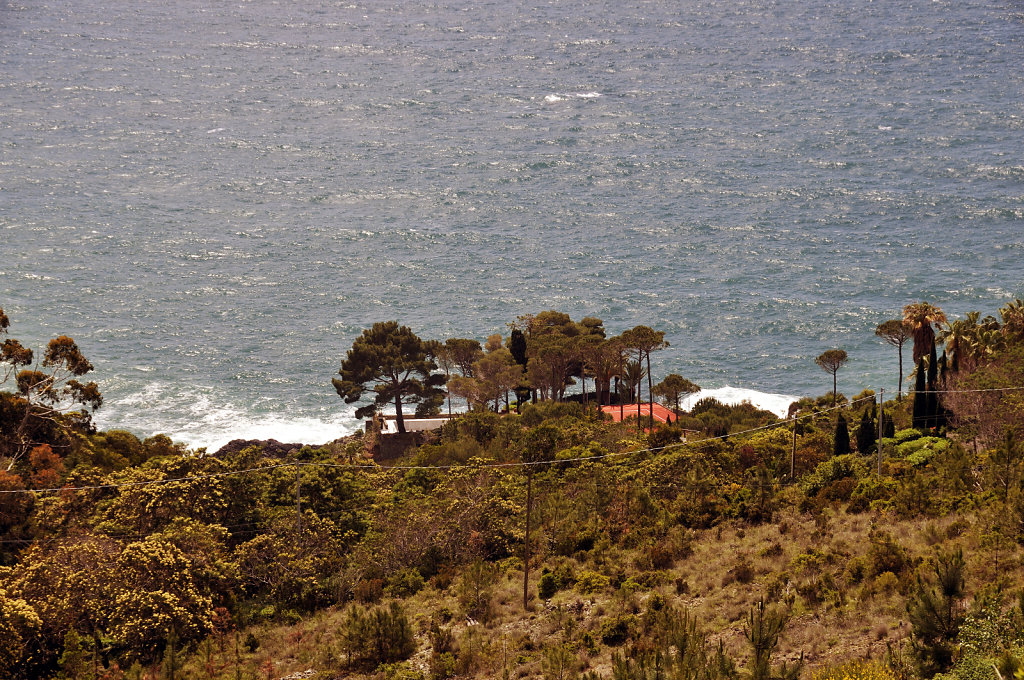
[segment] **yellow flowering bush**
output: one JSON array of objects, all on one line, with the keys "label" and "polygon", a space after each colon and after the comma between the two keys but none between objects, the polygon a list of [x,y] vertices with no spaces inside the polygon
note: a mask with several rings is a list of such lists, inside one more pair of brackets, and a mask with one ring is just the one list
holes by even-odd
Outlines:
[{"label": "yellow flowering bush", "polygon": [[21,599],[9,597],[5,589],[0,589],[0,677],[9,677],[9,673],[16,665],[24,660],[27,638],[36,634],[41,627],[42,623],[37,613],[28,603]]},{"label": "yellow flowering bush", "polygon": [[851,661],[840,665],[826,667],[812,674],[812,680],[898,680],[892,670],[882,663],[875,661]]}]

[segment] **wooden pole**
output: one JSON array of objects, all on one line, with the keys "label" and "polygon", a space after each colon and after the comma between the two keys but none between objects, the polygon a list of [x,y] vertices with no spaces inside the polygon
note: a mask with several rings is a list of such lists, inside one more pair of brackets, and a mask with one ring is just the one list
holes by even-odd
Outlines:
[{"label": "wooden pole", "polygon": [[795,482],[795,461],[797,437],[797,428],[798,420],[796,412],[794,412],[793,419],[793,434],[792,439],[791,462],[791,469],[790,473],[791,481]]},{"label": "wooden pole", "polygon": [[299,463],[295,463],[296,473],[296,525],[297,533],[301,533],[302,526],[301,513],[301,483],[300,472],[301,468]]},{"label": "wooden pole", "polygon": [[877,439],[877,449],[876,453],[877,461],[877,474],[881,475],[882,444],[882,440],[884,413],[884,388],[880,388],[879,400],[878,419],[877,428],[878,432]]},{"label": "wooden pole", "polygon": [[527,612],[528,604],[528,582],[530,555],[530,519],[532,511],[532,468],[528,468],[527,475],[528,480],[525,535],[524,546],[524,569],[523,592],[523,609]]},{"label": "wooden pole", "polygon": [[622,397],[621,393],[620,380],[619,376],[615,376],[615,387],[617,396],[619,401],[620,409],[620,422],[624,420],[624,406]]},{"label": "wooden pole", "polygon": [[647,359],[648,386],[649,408],[649,416],[650,420],[649,425],[650,430],[653,431],[654,427],[653,398],[653,393],[650,357],[650,350],[646,351]]}]

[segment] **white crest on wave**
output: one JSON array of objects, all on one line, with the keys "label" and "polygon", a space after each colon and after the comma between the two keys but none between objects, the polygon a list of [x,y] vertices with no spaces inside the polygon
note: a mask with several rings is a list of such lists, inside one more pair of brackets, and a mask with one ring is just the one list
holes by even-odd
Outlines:
[{"label": "white crest on wave", "polygon": [[785,417],[792,402],[797,401],[800,397],[789,395],[762,392],[750,389],[727,386],[720,388],[702,390],[696,394],[689,397],[681,402],[681,408],[689,409],[702,398],[712,397],[725,404],[732,405],[748,402],[761,409],[769,411],[781,418]]},{"label": "white crest on wave", "polygon": [[141,438],[161,433],[192,448],[204,447],[212,453],[233,439],[269,439],[315,445],[323,444],[356,431],[362,424],[354,418],[354,407],[338,404],[340,412],[308,415],[290,413],[284,408],[277,412],[261,412],[234,404],[219,395],[201,391],[182,393],[166,382],[154,381],[126,396],[106,403],[95,417],[96,425],[102,429],[128,428]]}]

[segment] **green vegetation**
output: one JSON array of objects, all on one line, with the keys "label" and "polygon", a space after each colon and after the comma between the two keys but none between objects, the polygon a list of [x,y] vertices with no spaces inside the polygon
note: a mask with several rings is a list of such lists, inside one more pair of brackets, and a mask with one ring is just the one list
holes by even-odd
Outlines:
[{"label": "green vegetation", "polygon": [[[346,399],[372,388],[376,400],[360,411],[369,417],[382,405],[417,404],[420,412],[440,411],[445,381],[471,408],[385,466],[375,461],[376,431],[285,453],[260,446],[214,454],[191,451],[161,435],[142,440],[126,431],[95,432],[81,408],[99,405],[99,391],[75,381],[92,368],[69,338],[55,340],[34,369],[29,351],[10,338],[3,343],[0,407],[0,678],[33,678],[529,678],[755,680],[1009,679],[1024,666],[1024,450],[1024,305],[1012,303],[996,318],[972,315],[951,324],[930,304],[905,315],[918,363],[915,400],[878,402],[872,392],[801,399],[788,422],[746,404],[731,407],[708,398],[681,412],[677,402],[697,386],[674,373],[654,384],[648,354],[665,345],[663,335],[643,326],[609,338],[600,320],[547,312],[517,319],[508,339],[424,341],[394,322],[377,324],[355,341],[334,384]],[[643,380],[677,412],[677,423],[652,428],[648,413],[616,423],[595,406],[638,397]]]},{"label": "green vegetation", "polygon": [[432,372],[438,367],[429,352],[431,348],[406,327],[390,321],[377,323],[365,331],[353,344],[339,370],[340,378],[332,381],[337,392],[348,403],[356,403],[371,384],[375,395],[374,404],[357,409],[356,417],[362,418],[373,414],[379,406],[394,405],[398,431],[405,432],[402,406],[406,403],[418,403],[417,414],[437,412],[443,398],[440,388],[445,377]]}]

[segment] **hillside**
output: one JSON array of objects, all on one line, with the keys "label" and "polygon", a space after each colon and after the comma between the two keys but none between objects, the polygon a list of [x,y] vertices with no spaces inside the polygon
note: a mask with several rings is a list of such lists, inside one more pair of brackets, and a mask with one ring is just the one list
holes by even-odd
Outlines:
[{"label": "hillside", "polygon": [[[1006,332],[1003,343],[985,356],[962,353],[956,370],[944,359],[920,358],[914,395],[880,406],[872,392],[800,400],[786,420],[754,407],[701,400],[672,425],[646,430],[633,418],[616,424],[591,404],[551,399],[501,413],[480,409],[455,419],[386,466],[375,462],[376,433],[350,437],[319,448],[252,442],[207,455],[156,436],[142,440],[127,432],[64,428],[51,444],[36,444],[0,473],[0,675],[12,678],[575,678],[825,679],[837,678],[1008,678],[1024,660],[1024,456],[1016,435],[1022,423],[1022,341]],[[17,396],[5,393],[5,408],[24,406]]]}]

